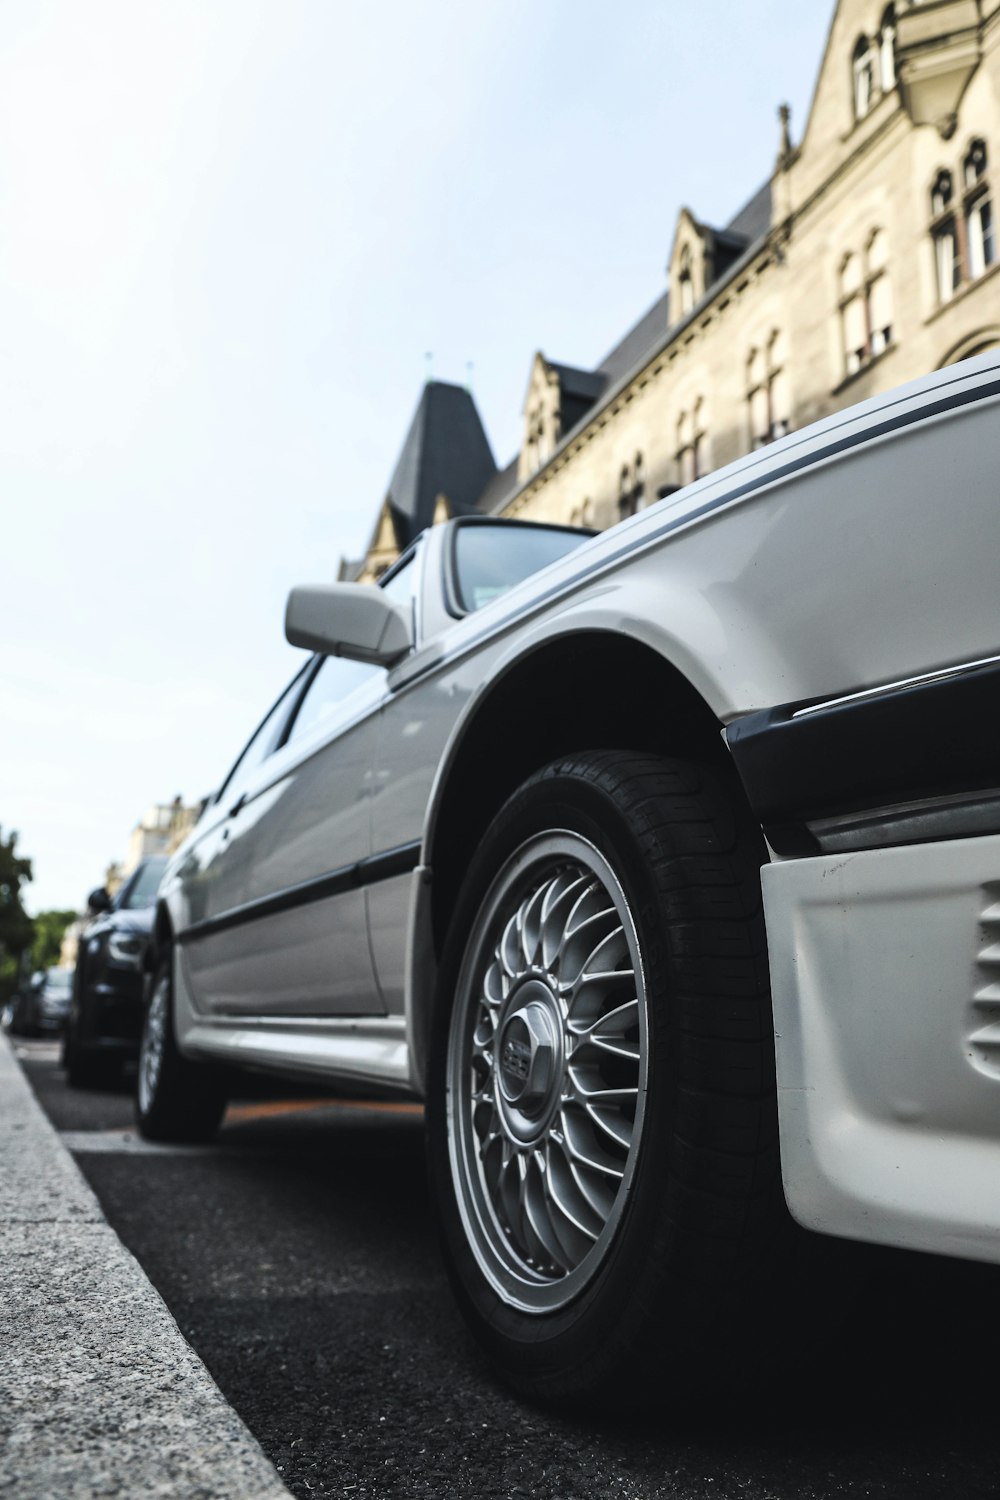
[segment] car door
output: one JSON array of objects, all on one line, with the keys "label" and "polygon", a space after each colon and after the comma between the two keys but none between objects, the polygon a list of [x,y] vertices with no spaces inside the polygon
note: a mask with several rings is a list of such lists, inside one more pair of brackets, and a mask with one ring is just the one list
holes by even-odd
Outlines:
[{"label": "car door", "polygon": [[384,693],[385,670],[335,657],[315,658],[274,747],[226,789],[227,812],[202,887],[197,919],[184,935],[185,959],[192,988],[201,1008],[220,1015],[329,1016],[378,1013],[382,1010],[368,943],[363,893],[358,889],[357,866],[370,852],[370,788],[378,706]]}]

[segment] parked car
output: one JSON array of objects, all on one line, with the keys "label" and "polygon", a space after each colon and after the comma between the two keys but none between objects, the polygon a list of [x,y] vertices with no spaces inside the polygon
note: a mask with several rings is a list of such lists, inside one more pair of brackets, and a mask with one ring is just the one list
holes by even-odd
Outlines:
[{"label": "parked car", "polygon": [[36,1036],[60,1033],[64,1028],[70,1005],[72,991],[73,971],[67,968],[54,967],[34,973],[28,984],[15,994],[5,1008],[3,1020],[4,1028],[17,1035]]},{"label": "parked car", "polygon": [[758,1359],[746,1320],[772,1317],[767,1278],[787,1266],[788,1217],[829,1234],[1000,1261],[1000,1198],[988,1183],[1000,1140],[1000,807],[996,768],[1000,619],[996,606],[997,475],[1000,470],[1000,356],[990,354],[821,421],[700,480],[600,536],[465,518],[428,531],[378,587],[342,584],[294,589],[285,616],[288,640],[314,653],[254,733],[198,828],[171,861],[160,894],[136,1109],[150,1139],[207,1137],[225,1105],[224,1066],[396,1086],[426,1099],[431,1177],[451,1277],[467,1319],[500,1371],[527,1392],[576,1396],[691,1380],[736,1357]]},{"label": "parked car", "polygon": [[138,1056],[143,1016],[143,968],[155,912],[156,895],[167,860],[165,856],[151,856],[142,860],[112,899],[103,888],[90,893],[89,908],[95,916],[79,942],[71,1006],[63,1048],[63,1062],[70,1085],[80,1088],[114,1081],[125,1062]]}]

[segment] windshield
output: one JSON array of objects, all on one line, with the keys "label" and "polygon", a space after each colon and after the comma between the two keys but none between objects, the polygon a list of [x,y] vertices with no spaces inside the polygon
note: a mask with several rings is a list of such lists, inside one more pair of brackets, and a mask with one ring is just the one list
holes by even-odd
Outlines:
[{"label": "windshield", "polygon": [[72,985],[72,971],[64,968],[54,968],[47,970],[45,984],[48,989],[68,990]]},{"label": "windshield", "polygon": [[123,891],[119,906],[125,909],[137,909],[147,907],[154,903],[162,875],[168,861],[165,857],[155,857],[147,860],[141,865],[130,883]]},{"label": "windshield", "polygon": [[594,534],[580,529],[550,527],[527,523],[498,522],[494,524],[459,524],[455,529],[454,552],[454,581],[458,604],[464,612],[472,612],[485,606],[534,573],[565,556]]}]

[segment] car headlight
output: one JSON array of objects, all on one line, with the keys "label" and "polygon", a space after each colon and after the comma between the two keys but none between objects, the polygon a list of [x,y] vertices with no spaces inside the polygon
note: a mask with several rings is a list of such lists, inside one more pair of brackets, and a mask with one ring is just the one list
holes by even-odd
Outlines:
[{"label": "car headlight", "polygon": [[127,967],[139,968],[145,943],[142,937],[127,932],[111,932],[108,937],[108,957],[114,962]]}]

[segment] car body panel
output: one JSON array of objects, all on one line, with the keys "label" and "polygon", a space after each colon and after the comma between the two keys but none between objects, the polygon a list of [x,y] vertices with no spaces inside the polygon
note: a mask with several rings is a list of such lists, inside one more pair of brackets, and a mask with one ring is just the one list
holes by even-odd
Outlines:
[{"label": "car body panel", "polygon": [[[995,605],[996,474],[1000,471],[1000,358],[994,353],[839,414],[702,480],[601,535],[470,616],[451,620],[443,582],[447,527],[431,531],[420,554],[416,647],[381,680],[340,789],[324,769],[315,784],[330,789],[329,816],[320,790],[302,792],[303,815],[272,816],[267,796],[289,776],[278,761],[262,774],[256,825],[247,820],[247,869],[215,908],[196,905],[181,856],[165,899],[181,953],[177,1037],[190,1055],[239,1057],[261,1066],[401,1083],[419,1093],[436,956],[431,920],[435,833],[466,738],[489,714],[498,686],[564,643],[598,638],[639,643],[658,657],[713,716],[718,730],[779,704],[820,701],[1000,654],[1000,626]],[[783,1167],[790,1206],[811,1228],[1000,1258],[1000,1218],[984,1215],[986,1249],[954,1193],[937,1221],[931,1208],[950,1145],[960,1174],[1000,1144],[999,1080],[955,1061],[969,1037],[933,1011],[950,994],[968,996],[976,901],[1000,872],[1000,853],[991,841],[966,839],[939,880],[936,855],[920,881],[919,846],[868,852],[854,865],[776,854],[764,873],[769,945],[774,965]],[[330,917],[329,965],[357,978],[351,1005],[357,1022],[308,1019],[308,994],[262,968],[268,945],[319,974],[324,913],[317,902],[269,929],[248,957],[262,983],[222,978],[230,957],[200,973],[186,931],[198,911],[233,911],[233,901],[266,899],[279,867],[286,882],[349,873],[353,923]],[[913,984],[919,989],[929,945],[933,989],[919,994],[926,1033],[902,1015]],[[871,1164],[911,1141],[892,1193]],[[875,1057],[899,1098],[874,1108],[868,1093]],[[242,986],[245,1024],[204,1014]],[[968,1093],[975,1122],[940,1113],[939,1083],[954,1102]],[[952,936],[939,944],[923,914],[936,903]],[[547,709],[541,700],[518,720],[519,736]],[[401,849],[413,852],[406,869],[385,858]],[[848,868],[859,874],[856,891],[844,885]],[[838,1006],[855,1029],[846,1041]],[[269,832],[254,845],[249,828]],[[862,1100],[850,1114],[841,1099]],[[894,1060],[893,1037],[906,1043]]]}]

